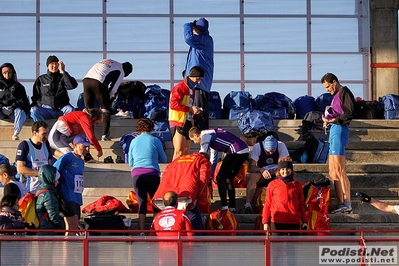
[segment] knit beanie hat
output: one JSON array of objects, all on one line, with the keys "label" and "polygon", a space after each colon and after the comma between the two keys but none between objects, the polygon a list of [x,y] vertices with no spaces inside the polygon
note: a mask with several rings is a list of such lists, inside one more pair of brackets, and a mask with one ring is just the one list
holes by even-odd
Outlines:
[{"label": "knit beanie hat", "polygon": [[60,60],[54,55],[52,55],[48,57],[46,63],[47,68],[49,64],[54,62],[58,62]]},{"label": "knit beanie hat", "polygon": [[200,31],[203,32],[208,30],[209,25],[208,21],[205,18],[201,17],[203,18],[199,18],[199,19],[194,21],[193,23],[195,28],[196,28]]},{"label": "knit beanie hat", "polygon": [[200,78],[204,77],[204,71],[201,67],[197,66],[195,66],[190,69],[189,77],[202,77]]},{"label": "knit beanie hat", "polygon": [[283,168],[288,168],[292,170],[293,170],[293,163],[290,161],[282,161],[278,163],[278,168],[279,170]]},{"label": "knit beanie hat", "polygon": [[268,151],[275,151],[277,148],[278,142],[277,144],[277,139],[273,136],[267,136],[263,142],[264,149]]}]

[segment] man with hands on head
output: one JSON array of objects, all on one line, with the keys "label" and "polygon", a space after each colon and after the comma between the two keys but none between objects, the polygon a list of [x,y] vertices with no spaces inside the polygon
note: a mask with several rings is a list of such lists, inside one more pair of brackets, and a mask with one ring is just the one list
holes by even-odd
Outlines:
[{"label": "man with hands on head", "polygon": [[76,80],[66,72],[64,62],[59,60],[55,55],[52,55],[47,58],[46,64],[47,68],[47,73],[39,76],[36,80],[33,86],[32,101],[32,106],[30,110],[31,116],[34,121],[44,121],[48,119],[55,119],[70,112],[74,111],[74,107],[70,103],[70,99],[68,95],[68,90],[74,90],[78,85]]}]

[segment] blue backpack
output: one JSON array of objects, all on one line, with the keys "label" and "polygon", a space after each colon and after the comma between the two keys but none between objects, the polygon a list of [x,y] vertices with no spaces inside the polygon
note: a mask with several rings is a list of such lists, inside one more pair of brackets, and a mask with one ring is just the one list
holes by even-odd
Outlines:
[{"label": "blue backpack", "polygon": [[149,118],[155,121],[168,121],[168,103],[166,95],[162,91],[161,87],[155,84],[154,85],[148,86],[145,92],[143,112],[144,117]]},{"label": "blue backpack", "polygon": [[386,120],[397,119],[399,119],[399,95],[391,94],[387,94],[380,99],[381,104],[384,106],[384,116]]},{"label": "blue backpack", "polygon": [[231,91],[230,93],[226,95],[223,101],[223,108],[226,110],[230,110],[234,108],[239,108],[244,109],[253,107],[253,101],[251,95],[248,91]]},{"label": "blue backpack", "polygon": [[[77,107],[76,109],[81,111],[85,108],[84,99],[84,94],[83,92],[79,94],[77,102]],[[96,98],[94,100],[94,108],[100,108],[100,106]]]},{"label": "blue backpack", "polygon": [[294,100],[294,104],[296,111],[296,118],[301,119],[303,119],[308,112],[315,111],[316,109],[315,98],[311,96],[305,95],[303,96],[301,96]]},{"label": "blue backpack", "polygon": [[294,118],[295,116],[295,107],[293,102],[290,98],[285,95],[281,93],[275,92],[271,92],[264,95],[260,105],[260,110],[270,112],[274,119],[279,119]]},{"label": "blue backpack", "polygon": [[316,98],[315,102],[316,106],[316,111],[319,111],[324,113],[327,106],[330,106],[333,98],[333,97],[334,96],[329,93],[323,93]]},{"label": "blue backpack", "polygon": [[[130,132],[132,133],[128,133],[122,136],[119,142],[120,146],[122,146],[122,149],[125,156],[125,163],[128,164],[128,156],[130,144],[133,139],[139,135],[139,133],[137,132]],[[165,143],[163,139],[157,136],[161,141],[163,146],[163,148],[166,152],[166,147]]]},{"label": "blue backpack", "polygon": [[263,133],[268,131],[273,130],[274,126],[273,118],[270,113],[258,110],[249,110],[240,117],[237,124],[238,127],[243,134],[247,134],[252,132],[256,132]]},{"label": "blue backpack", "polygon": [[248,111],[252,109],[254,106],[253,100],[251,94],[247,91],[232,91],[224,98],[223,105],[224,110],[228,113],[228,118],[231,120],[236,120],[238,119],[244,114]]},{"label": "blue backpack", "polygon": [[208,105],[209,110],[208,115],[209,113],[209,119],[222,119],[222,104],[220,96],[218,92],[216,91],[211,91],[209,95],[209,107]]},{"label": "blue backpack", "polygon": [[323,138],[317,138],[313,136],[311,136],[305,143],[305,151],[307,155],[306,162],[307,163],[326,163],[328,157],[329,149],[329,142],[325,141],[325,139]]}]

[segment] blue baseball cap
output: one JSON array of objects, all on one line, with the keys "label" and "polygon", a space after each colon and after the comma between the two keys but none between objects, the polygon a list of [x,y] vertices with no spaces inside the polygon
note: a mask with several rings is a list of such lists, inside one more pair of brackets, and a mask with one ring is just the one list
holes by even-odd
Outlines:
[{"label": "blue baseball cap", "polygon": [[73,144],[83,144],[85,146],[89,146],[91,145],[89,141],[85,135],[79,135],[75,136],[73,140]]}]

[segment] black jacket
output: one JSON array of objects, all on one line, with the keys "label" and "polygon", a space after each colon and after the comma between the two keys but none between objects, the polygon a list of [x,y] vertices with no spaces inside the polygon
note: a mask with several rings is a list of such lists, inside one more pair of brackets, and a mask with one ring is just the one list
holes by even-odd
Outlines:
[{"label": "black jacket", "polygon": [[14,70],[13,79],[7,80],[0,74],[0,107],[12,107],[13,111],[14,109],[19,108],[23,110],[28,113],[30,105],[28,97],[26,93],[25,87],[20,83],[19,83],[17,79],[17,75],[13,65],[10,63],[6,63],[0,66],[0,70],[4,67],[8,67]]},{"label": "black jacket", "polygon": [[33,86],[33,93],[31,98],[33,107],[35,105],[42,106],[43,104],[51,107],[57,111],[61,110],[62,108],[70,103],[70,101],[67,90],[71,90],[75,89],[78,85],[77,81],[66,72],[65,71],[63,75],[59,72],[53,73],[47,70],[47,73],[42,75],[37,78]]}]

